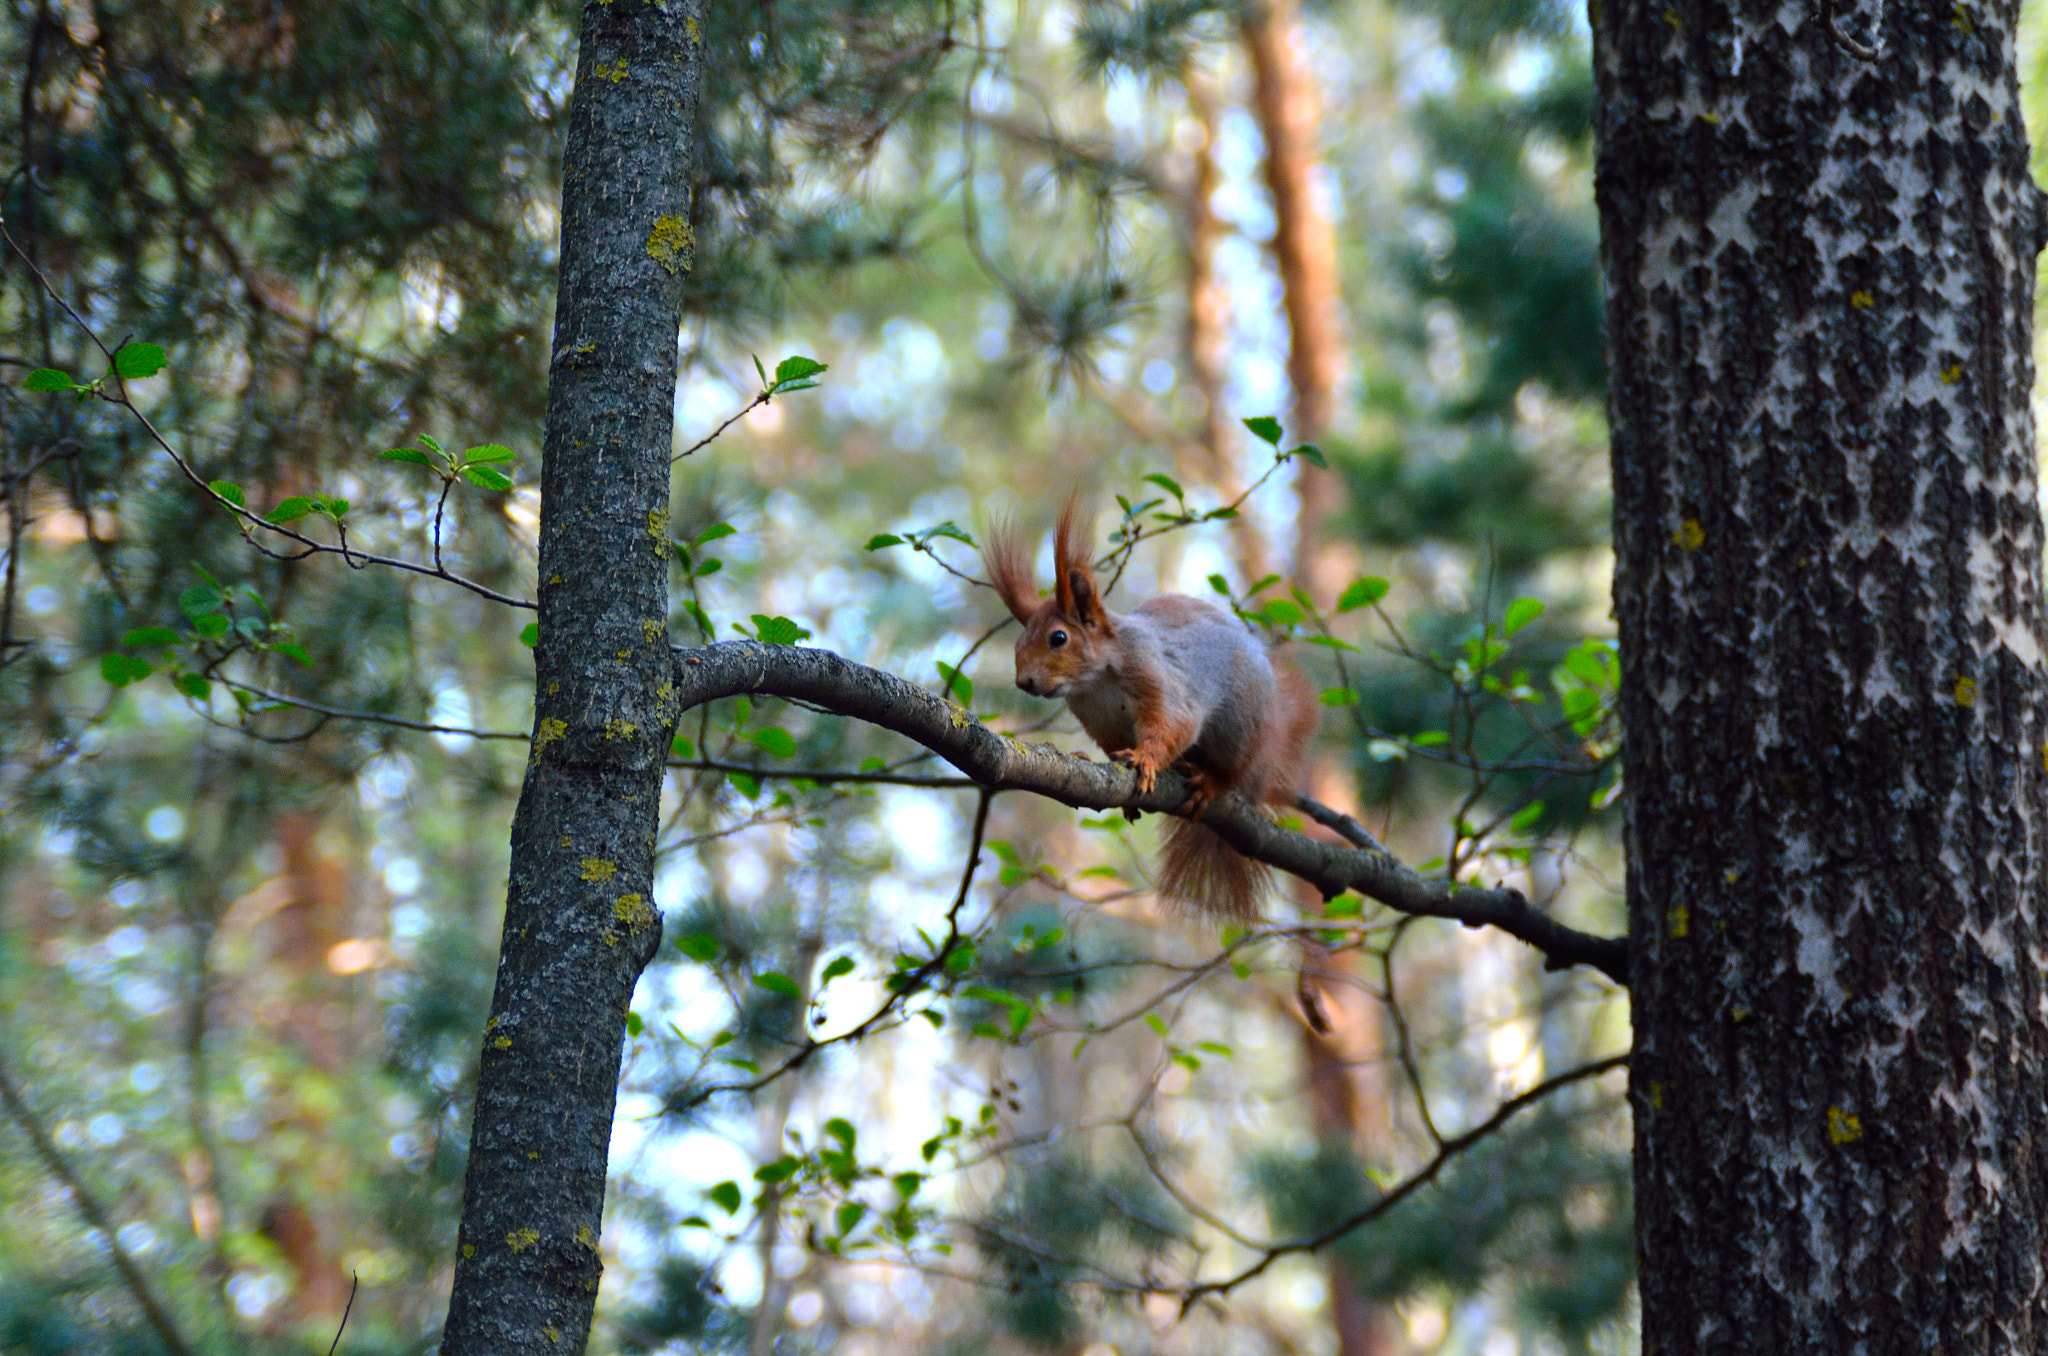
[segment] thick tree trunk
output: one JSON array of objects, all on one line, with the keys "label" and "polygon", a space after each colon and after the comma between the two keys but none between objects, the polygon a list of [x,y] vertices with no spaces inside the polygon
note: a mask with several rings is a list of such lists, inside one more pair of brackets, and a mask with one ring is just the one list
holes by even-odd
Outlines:
[{"label": "thick tree trunk", "polygon": [[511,874],[495,994],[484,1040],[454,1283],[442,1349],[445,1353],[576,1353],[585,1348],[601,1269],[598,1247],[617,1076],[628,1003],[638,974],[660,943],[660,917],[650,902],[663,761],[678,708],[667,635],[669,467],[682,277],[692,261],[688,177],[701,59],[702,0],[586,4],[563,180],[560,272],[542,474],[534,747],[513,826]]},{"label": "thick tree trunk", "polygon": [[2029,394],[2040,195],[2031,183],[2014,73],[2014,0],[1844,11],[1834,35],[1825,4],[1630,5],[1594,0],[1598,177],[1607,299],[1634,1010],[1633,1097],[1644,1352],[2038,1352],[2048,1340],[2042,1221],[2048,1207],[2041,811],[2043,759],[2041,528]]}]

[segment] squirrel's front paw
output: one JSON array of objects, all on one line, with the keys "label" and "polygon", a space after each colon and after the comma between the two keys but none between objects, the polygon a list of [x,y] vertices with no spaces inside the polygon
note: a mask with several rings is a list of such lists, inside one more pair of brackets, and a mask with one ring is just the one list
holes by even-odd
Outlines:
[{"label": "squirrel's front paw", "polygon": [[1149,794],[1155,787],[1159,766],[1134,749],[1118,751],[1111,755],[1112,759],[1134,769],[1138,773],[1137,788],[1140,794]]}]

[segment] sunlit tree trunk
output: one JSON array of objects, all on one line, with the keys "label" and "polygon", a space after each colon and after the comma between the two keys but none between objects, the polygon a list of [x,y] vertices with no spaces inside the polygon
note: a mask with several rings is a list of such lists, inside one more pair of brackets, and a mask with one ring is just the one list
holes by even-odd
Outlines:
[{"label": "sunlit tree trunk", "polygon": [[1621,643],[1633,990],[1636,1195],[1645,1353],[2019,1353],[2048,1344],[2043,977],[2041,522],[2029,394],[2041,196],[2031,183],[2014,66],[2015,2],[1843,8],[1835,34],[1823,4],[1627,5],[1592,5]]},{"label": "sunlit tree trunk", "polygon": [[510,880],[496,985],[483,1045],[453,1288],[442,1350],[448,1353],[579,1353],[586,1343],[601,1270],[598,1242],[625,1016],[636,979],[660,943],[660,918],[651,901],[662,767],[678,709],[667,637],[670,461],[682,277],[692,260],[688,179],[701,58],[702,0],[594,1],[586,5],[563,173],[559,283],[543,453],[534,745],[513,826]]}]

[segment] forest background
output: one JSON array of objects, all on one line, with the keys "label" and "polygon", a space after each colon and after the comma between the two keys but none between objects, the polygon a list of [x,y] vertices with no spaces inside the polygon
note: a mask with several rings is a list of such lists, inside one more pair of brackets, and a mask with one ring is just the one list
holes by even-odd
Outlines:
[{"label": "forest background", "polygon": [[[8,11],[0,425],[9,537],[0,612],[0,1042],[5,1094],[0,1350],[323,1350],[353,1293],[345,1350],[427,1350],[444,1315],[468,1122],[533,693],[526,613],[495,598],[532,596],[538,451],[575,9],[513,4],[34,4]],[[712,5],[670,537],[676,637],[801,637],[946,694],[997,728],[1087,748],[1059,713],[1010,689],[1007,634],[972,549],[995,514],[1041,532],[1070,486],[1093,497],[1123,605],[1166,588],[1224,597],[1311,669],[1328,707],[1312,790],[1433,876],[1518,884],[1557,918],[1603,936],[1622,930],[1597,261],[1584,16],[1538,1],[948,5]],[[1635,1349],[1623,1075],[1575,1079],[1459,1154],[1442,1152],[1514,1098],[1628,1049],[1626,994],[1496,934],[1288,894],[1250,931],[1171,916],[1146,890],[1151,824],[963,790],[904,740],[775,701],[692,711],[673,750],[656,893],[666,941],[637,991],[614,1139],[595,1350],[1514,1353]],[[151,425],[188,464],[313,541],[436,565],[407,573],[330,550],[292,561],[259,552],[153,439]],[[1281,1258],[1229,1294],[1183,1306],[1192,1289],[1440,1164],[1438,1180],[1328,1249]],[[128,408],[23,385],[31,369],[104,372],[85,327],[121,351]],[[888,978],[958,937],[929,993],[891,1007]]]}]

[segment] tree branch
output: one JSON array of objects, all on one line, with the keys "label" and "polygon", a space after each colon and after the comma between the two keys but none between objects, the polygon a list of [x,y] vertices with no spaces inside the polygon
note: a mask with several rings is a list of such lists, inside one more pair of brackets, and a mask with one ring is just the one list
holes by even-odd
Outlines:
[{"label": "tree branch", "polygon": [[[1137,795],[1135,773],[1121,765],[1072,757],[1044,744],[1027,744],[989,729],[963,710],[908,682],[823,650],[740,641],[675,651],[677,693],[684,710],[721,697],[755,693],[799,700],[894,731],[928,748],[989,791],[1026,790],[1074,807],[1100,810],[1124,807],[1170,814],[1186,801],[1190,787],[1176,773],[1163,773],[1151,794]],[[1332,846],[1281,826],[1236,796],[1219,799],[1201,819],[1241,853],[1312,883],[1327,899],[1351,890],[1405,914],[1453,919],[1468,926],[1493,926],[1542,952],[1548,969],[1588,964],[1622,985],[1628,982],[1627,940],[1578,932],[1533,909],[1519,891],[1508,887],[1481,888],[1425,879],[1395,858],[1354,820],[1304,797],[1296,805],[1354,846]]]}]

